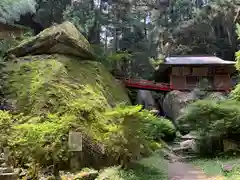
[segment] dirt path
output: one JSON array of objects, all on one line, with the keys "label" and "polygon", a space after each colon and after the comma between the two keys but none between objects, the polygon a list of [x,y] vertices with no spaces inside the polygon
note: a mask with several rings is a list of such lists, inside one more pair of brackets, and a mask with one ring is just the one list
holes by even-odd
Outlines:
[{"label": "dirt path", "polygon": [[193,165],[187,163],[179,162],[174,162],[172,163],[168,163],[168,170],[169,180],[222,180],[222,178],[220,177],[207,177],[201,169],[193,166]]}]

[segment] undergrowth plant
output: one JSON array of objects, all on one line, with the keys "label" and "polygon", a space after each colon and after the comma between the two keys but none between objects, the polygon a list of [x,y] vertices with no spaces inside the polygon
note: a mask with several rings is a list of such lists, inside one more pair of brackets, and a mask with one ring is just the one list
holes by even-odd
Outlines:
[{"label": "undergrowth plant", "polygon": [[141,111],[142,107],[138,106],[129,106],[129,100],[124,90],[103,66],[99,63],[91,61],[84,61],[59,55],[43,55],[39,56],[35,56],[19,58],[17,63],[9,62],[5,69],[6,81],[4,81],[5,95],[9,100],[13,99],[14,113],[16,114],[23,113],[18,116],[14,115],[14,123],[10,122],[11,129],[5,144],[9,146],[17,163],[21,165],[28,162],[33,162],[39,164],[43,167],[47,167],[54,164],[59,169],[69,167],[72,154],[68,150],[68,135],[69,131],[74,131],[81,132],[83,141],[83,149],[79,161],[81,163],[79,168],[88,166],[91,167],[99,168],[105,165],[120,164],[124,166],[133,160],[139,159],[143,156],[147,155],[160,146],[159,142],[161,138],[175,132],[174,126],[166,119],[160,119],[152,114],[148,111]]},{"label": "undergrowth plant", "polygon": [[[83,106],[78,103],[83,101],[76,100],[75,105],[71,111],[60,115],[56,114],[49,114],[46,116],[25,117],[21,116],[16,117],[16,121],[12,122],[12,115],[6,112],[0,112],[3,116],[1,118],[1,126],[5,128],[1,132],[1,143],[10,147],[18,164],[29,162],[34,162],[44,167],[46,167],[52,164],[66,164],[71,156],[68,150],[68,134],[70,130],[78,131],[87,136],[83,138],[90,138],[92,141],[82,141],[90,144],[83,144],[84,152],[86,151],[91,152],[93,156],[96,156],[99,161],[104,154],[110,158],[112,163],[119,163],[122,165],[126,165],[132,160],[140,159],[141,157],[150,153],[157,148],[161,147],[160,144],[159,139],[165,135],[165,133],[171,133],[175,130],[172,124],[167,119],[159,119],[153,115],[146,111],[140,112],[138,111],[142,108],[138,106],[134,107],[129,106],[113,109],[109,109],[101,112],[101,108],[97,110],[97,107]],[[99,147],[104,146],[105,149],[103,153],[100,148]],[[86,164],[88,159],[84,159]],[[152,146],[154,142],[156,146]],[[3,136],[5,133],[7,137]]]}]

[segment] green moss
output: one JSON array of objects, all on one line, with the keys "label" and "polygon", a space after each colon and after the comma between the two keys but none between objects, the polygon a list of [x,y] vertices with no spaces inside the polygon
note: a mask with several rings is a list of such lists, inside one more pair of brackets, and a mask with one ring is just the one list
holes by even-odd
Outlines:
[{"label": "green moss", "polygon": [[168,179],[167,170],[167,163],[163,158],[163,157],[156,154],[153,155],[147,158],[145,158],[140,161],[139,161],[132,165],[132,167],[127,169],[122,169],[118,167],[110,167],[100,171],[99,176],[95,179],[98,180],[106,179],[117,180],[166,180]]},{"label": "green moss", "polygon": [[86,39],[78,30],[73,24],[67,21],[59,25],[48,28],[43,31],[36,36],[31,37],[26,39],[19,44],[19,45],[8,50],[6,54],[9,55],[13,55],[17,57],[22,57],[28,55],[49,54],[53,54],[55,53],[67,55],[73,55],[78,57],[87,58],[93,60],[95,59],[91,47],[89,43]]},{"label": "green moss", "polygon": [[[8,144],[14,152],[18,155],[17,158],[27,158],[23,161],[29,162],[29,156],[42,164],[49,163],[48,160],[56,159],[62,161],[68,160],[69,156],[66,139],[70,130],[80,131],[86,139],[84,152],[84,159],[80,160],[84,163],[92,164],[96,166],[100,162],[101,154],[98,144],[104,142],[105,136],[109,132],[108,120],[105,116],[105,111],[118,104],[124,103],[128,104],[129,100],[125,90],[100,63],[91,61],[80,61],[79,58],[60,55],[41,55],[37,56],[29,56],[18,58],[16,62],[8,62],[5,70],[6,80],[4,83],[5,94],[7,99],[12,101],[17,113],[23,113],[23,116],[14,121],[13,127],[10,132],[8,140]],[[92,157],[98,157],[96,161],[91,162]],[[40,158],[43,154],[46,158]]]},{"label": "green moss", "polygon": [[[69,131],[74,130],[82,133],[83,141],[83,156],[79,157],[80,167],[97,167],[121,163],[122,166],[132,160],[141,158],[141,156],[150,154],[156,147],[152,148],[152,144],[168,132],[175,131],[174,126],[164,119],[159,119],[147,111],[141,111],[141,106],[123,106],[120,104],[129,104],[129,99],[125,90],[105,68],[98,62],[84,60],[74,57],[59,55],[41,55],[37,56],[27,56],[17,59],[16,62],[7,62],[4,75],[6,75],[4,83],[5,96],[8,100],[12,100],[13,104],[16,109],[16,114],[23,113],[20,117],[16,117],[14,122],[8,122],[12,125],[8,128],[8,138],[2,138],[14,153],[16,158],[23,162],[35,161],[45,167],[49,166],[55,162],[61,164],[66,164],[71,156],[68,150],[67,140]],[[4,134],[0,132],[0,137]]]},{"label": "green moss", "polygon": [[17,59],[17,63],[9,62],[6,69],[7,77],[8,75],[5,85],[8,90],[6,93],[8,98],[16,100],[16,104],[15,105],[20,112],[37,114],[46,112],[47,113],[54,113],[64,111],[67,104],[71,103],[71,101],[83,96],[90,101],[94,101],[99,98],[102,100],[102,105],[107,107],[115,105],[119,103],[128,103],[129,101],[128,97],[124,89],[107,71],[100,63],[91,61],[79,61],[78,58],[59,55],[41,55],[39,56],[25,57]]}]

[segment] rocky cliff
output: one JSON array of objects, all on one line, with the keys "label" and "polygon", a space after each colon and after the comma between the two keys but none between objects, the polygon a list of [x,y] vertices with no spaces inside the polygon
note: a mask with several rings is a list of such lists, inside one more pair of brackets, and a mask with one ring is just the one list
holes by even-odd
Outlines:
[{"label": "rocky cliff", "polygon": [[125,90],[105,68],[98,62],[93,61],[94,57],[90,45],[87,41],[70,22],[66,22],[60,25],[54,26],[45,30],[36,36],[26,40],[16,47],[11,49],[6,53],[10,57],[15,57],[8,60],[5,70],[6,78],[5,87],[6,91],[5,94],[7,98],[11,102],[13,107],[18,111],[23,112],[28,114],[55,113],[60,111],[64,111],[64,107],[69,103],[77,98],[81,97],[89,102],[94,100],[96,96],[106,100],[105,106],[114,106],[115,104],[124,102],[128,104],[129,100]]}]

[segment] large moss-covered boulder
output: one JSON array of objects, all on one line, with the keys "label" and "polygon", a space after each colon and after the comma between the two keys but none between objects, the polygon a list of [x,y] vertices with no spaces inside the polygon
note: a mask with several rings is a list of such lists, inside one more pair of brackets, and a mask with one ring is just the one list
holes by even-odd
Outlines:
[{"label": "large moss-covered boulder", "polygon": [[188,104],[200,99],[208,98],[220,101],[221,100],[225,100],[225,98],[226,94],[221,92],[207,92],[201,91],[198,89],[194,89],[193,91],[189,92],[178,91],[176,90],[169,92],[165,97],[163,101],[163,109],[166,115],[172,119],[172,120],[176,121],[181,114],[184,113],[184,109],[186,108]]},{"label": "large moss-covered boulder", "polygon": [[26,55],[49,54],[53,54],[57,53],[60,54],[71,55],[83,58],[90,60],[90,59],[94,59],[94,56],[90,47],[89,43],[85,38],[72,23],[71,23],[67,21],[59,25],[53,26],[47,29],[46,29],[36,36],[33,37],[24,41],[20,44],[12,49],[8,50],[7,55],[10,57],[14,56],[19,57],[26,56]]},{"label": "large moss-covered boulder", "polygon": [[9,50],[7,55],[15,60],[10,59],[6,62],[3,73],[4,77],[3,85],[4,95],[14,114],[6,114],[7,122],[3,117],[1,123],[6,124],[5,128],[6,132],[0,132],[2,138],[0,143],[5,143],[15,152],[16,158],[23,162],[28,162],[34,160],[44,166],[50,166],[53,160],[62,165],[70,163],[71,154],[68,148],[68,135],[70,131],[82,132],[82,145],[83,149],[79,156],[78,162],[83,163],[78,166],[98,166],[108,163],[106,159],[116,163],[118,157],[113,152],[117,151],[117,148],[113,148],[112,139],[119,140],[110,136],[111,134],[120,136],[121,130],[117,130],[117,122],[113,121],[106,113],[114,109],[113,107],[118,104],[130,102],[127,94],[124,88],[104,67],[101,63],[95,61],[88,42],[77,30],[70,22],[64,23],[47,29],[38,35],[26,40],[16,47]]},{"label": "large moss-covered boulder", "polygon": [[113,106],[118,103],[130,101],[124,89],[101,64],[90,60],[95,60],[89,43],[73,24],[67,21],[59,25],[53,26],[43,31],[38,35],[28,39],[8,51],[7,55],[13,57],[14,61],[9,60],[5,69],[5,73],[7,76],[5,84],[7,99],[11,101],[16,109],[22,112],[29,113],[38,113],[48,112],[55,113],[61,111],[71,100],[81,96],[94,100],[94,94],[105,98],[107,102],[107,106]]},{"label": "large moss-covered boulder", "polygon": [[171,119],[176,120],[179,115],[180,115],[181,111],[187,104],[195,99],[195,95],[193,93],[187,92],[183,92],[175,90],[170,92],[165,96],[165,97],[163,101],[163,109],[166,115],[171,118]]},{"label": "large moss-covered boulder", "polygon": [[129,100],[124,88],[111,75],[100,63],[92,61],[82,61],[77,57],[70,57],[56,54],[54,55],[49,55],[27,56],[18,59],[17,62],[8,62],[6,70],[7,78],[5,83],[6,95],[7,99],[12,101],[13,105],[18,111],[27,113],[28,114],[49,112],[54,113],[64,111],[64,107],[73,100],[77,98],[82,97],[90,102],[96,100],[95,96],[99,96],[106,99],[107,104],[104,106],[112,106],[122,102],[128,103]]}]

